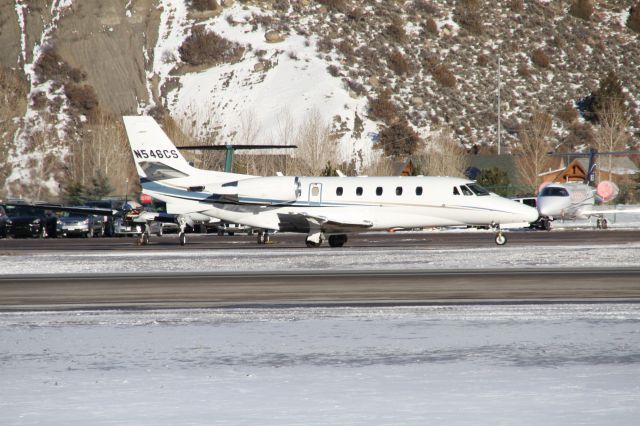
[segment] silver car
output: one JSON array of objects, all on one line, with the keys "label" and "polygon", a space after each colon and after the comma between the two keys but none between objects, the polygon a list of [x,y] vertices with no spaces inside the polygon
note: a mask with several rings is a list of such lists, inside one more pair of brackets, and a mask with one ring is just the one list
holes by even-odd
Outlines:
[{"label": "silver car", "polygon": [[104,221],[100,216],[71,213],[65,213],[57,220],[57,235],[63,237],[78,236],[89,237],[104,236],[105,232]]}]

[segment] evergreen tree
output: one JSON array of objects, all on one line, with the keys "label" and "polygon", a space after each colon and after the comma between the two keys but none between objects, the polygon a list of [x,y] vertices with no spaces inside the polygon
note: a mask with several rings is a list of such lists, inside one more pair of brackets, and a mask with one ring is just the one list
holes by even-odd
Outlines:
[{"label": "evergreen tree", "polygon": [[73,205],[82,205],[87,199],[86,191],[86,187],[82,183],[78,181],[68,181],[66,185],[63,187],[62,196],[62,200],[64,204]]},{"label": "evergreen tree", "polygon": [[99,169],[91,179],[91,183],[90,187],[86,189],[86,194],[88,198],[96,199],[100,199],[110,194],[113,190],[108,177]]},{"label": "evergreen tree", "polygon": [[600,81],[599,88],[588,96],[582,99],[578,102],[578,106],[585,119],[595,124],[600,124],[602,112],[607,109],[612,109],[611,107],[618,107],[626,116],[626,107],[624,103],[625,97],[621,83],[614,71],[611,71]]},{"label": "evergreen tree", "polygon": [[478,184],[502,196],[510,196],[510,185],[511,183],[507,172],[496,167],[493,167],[481,170],[476,179]]}]

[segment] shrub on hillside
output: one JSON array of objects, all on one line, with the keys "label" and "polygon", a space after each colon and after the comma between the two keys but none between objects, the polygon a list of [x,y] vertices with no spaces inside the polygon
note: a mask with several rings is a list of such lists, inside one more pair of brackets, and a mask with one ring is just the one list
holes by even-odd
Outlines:
[{"label": "shrub on hillside", "polygon": [[574,0],[570,6],[569,13],[573,16],[585,20],[589,20],[594,10],[593,5],[591,0]]},{"label": "shrub on hillside", "polygon": [[431,17],[427,19],[425,26],[426,31],[431,34],[437,35],[439,32],[438,27],[436,21],[432,18]]},{"label": "shrub on hillside", "polygon": [[477,65],[483,67],[487,66],[489,63],[489,57],[485,54],[479,54],[477,58]]},{"label": "shrub on hillside", "polygon": [[433,69],[432,73],[434,80],[439,84],[445,87],[454,88],[456,85],[456,79],[452,72],[449,70],[445,64],[439,64]]},{"label": "shrub on hillside", "polygon": [[629,11],[630,12],[628,18],[626,22],[626,26],[632,30],[636,32],[640,33],[640,2],[631,7]]},{"label": "shrub on hillside", "polygon": [[398,115],[397,108],[391,99],[391,92],[388,90],[382,90],[376,99],[369,99],[369,117],[375,120],[380,120],[389,123],[395,121]]},{"label": "shrub on hillside", "polygon": [[407,120],[405,119],[384,127],[380,132],[377,146],[383,149],[386,156],[399,157],[405,157],[414,154],[419,146],[421,141],[418,135],[409,124]]},{"label": "shrub on hillside", "polygon": [[325,6],[329,9],[333,11],[343,13],[347,11],[347,7],[345,1],[346,0],[317,0],[317,2]]},{"label": "shrub on hillside", "polygon": [[71,81],[78,83],[86,79],[86,73],[69,65],[57,52],[54,47],[49,46],[44,48],[41,54],[34,65],[34,69],[41,81],[53,80],[58,81]]},{"label": "shrub on hillside", "polygon": [[569,101],[562,106],[557,110],[556,116],[563,122],[567,124],[571,124],[578,119],[578,113],[574,106],[573,101]]},{"label": "shrub on hillside", "polygon": [[216,10],[219,6],[217,0],[190,0],[187,5],[193,10],[202,12],[203,11],[207,11]]},{"label": "shrub on hillside", "polygon": [[77,110],[81,113],[87,116],[91,116],[97,109],[99,104],[97,95],[93,87],[87,84],[83,85],[69,83],[64,86],[64,91],[71,107]]},{"label": "shrub on hillside", "polygon": [[434,15],[438,13],[438,9],[431,1],[423,0],[414,0],[413,5],[414,3],[414,8],[416,12],[427,15]]},{"label": "shrub on hillside", "polygon": [[550,64],[550,60],[548,56],[542,48],[537,48],[532,52],[531,59],[534,64],[541,68],[548,68]]},{"label": "shrub on hillside", "polygon": [[408,74],[410,71],[410,64],[402,53],[396,50],[390,54],[388,60],[390,68],[398,75],[400,76]]},{"label": "shrub on hillside", "polygon": [[393,41],[398,43],[402,43],[406,41],[407,36],[404,27],[404,22],[401,17],[396,15],[392,19],[391,23],[386,29],[386,33],[389,38]]},{"label": "shrub on hillside", "polygon": [[454,18],[458,23],[472,34],[479,35],[483,33],[483,24],[480,12],[481,4],[480,0],[460,0],[457,5],[454,11]]},{"label": "shrub on hillside", "polygon": [[524,5],[523,0],[511,0],[509,4],[509,9],[513,12],[517,13],[521,12],[524,8]]},{"label": "shrub on hillside", "polygon": [[518,65],[517,70],[517,74],[521,76],[526,78],[530,76],[531,74],[531,72],[527,64],[526,63],[522,63]]},{"label": "shrub on hillside", "polygon": [[327,70],[331,76],[336,77],[338,77],[340,74],[339,68],[336,65],[332,64],[327,67]]},{"label": "shrub on hillside", "polygon": [[202,26],[193,28],[191,35],[187,37],[179,49],[180,56],[182,61],[188,64],[196,66],[201,65],[212,65],[227,62],[234,62],[240,59],[245,49],[237,43],[232,42],[220,36],[214,32],[206,32]]}]

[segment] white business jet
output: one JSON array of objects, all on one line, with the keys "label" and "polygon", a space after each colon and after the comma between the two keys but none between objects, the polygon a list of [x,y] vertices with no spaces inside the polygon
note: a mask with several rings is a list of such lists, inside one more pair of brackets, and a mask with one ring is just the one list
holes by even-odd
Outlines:
[{"label": "white business jet", "polygon": [[623,210],[612,208],[614,206],[597,206],[595,202],[606,203],[616,198],[619,192],[618,186],[612,181],[602,181],[597,185],[593,185],[595,176],[596,164],[595,155],[612,155],[629,154],[624,152],[600,152],[591,148],[587,154],[574,154],[578,155],[588,155],[589,159],[587,172],[583,182],[550,183],[543,186],[538,195],[536,202],[540,217],[536,224],[539,227],[547,230],[551,230],[551,221],[558,219],[569,220],[596,218],[596,228],[605,229],[609,226],[605,214],[625,214],[640,213],[640,208],[631,208]]},{"label": "white business jet", "polygon": [[609,226],[605,214],[625,214],[640,213],[640,208],[631,208],[622,210],[611,208],[615,206],[597,206],[595,202],[608,202],[614,199],[618,194],[619,190],[616,184],[610,181],[602,181],[596,187],[580,182],[554,183],[544,186],[537,197],[537,206],[540,216],[538,225],[548,231],[551,227],[551,221],[559,219],[565,220],[588,219],[592,217],[596,217],[596,228],[605,229]]},{"label": "white business jet", "polygon": [[144,194],[166,202],[168,213],[178,214],[181,227],[180,244],[185,245],[184,227],[186,220],[180,218],[195,214],[207,216],[260,229],[258,243],[268,242],[269,231],[297,232],[306,234],[306,246],[317,247],[328,237],[330,247],[341,247],[347,240],[347,234],[354,232],[431,227],[464,226],[491,226],[496,232],[495,243],[502,246],[507,240],[499,225],[514,224],[525,226],[539,218],[537,210],[489,192],[468,179],[448,177],[323,177],[277,176],[262,177],[205,170],[194,168],[187,162],[151,116],[129,116],[123,118]]}]

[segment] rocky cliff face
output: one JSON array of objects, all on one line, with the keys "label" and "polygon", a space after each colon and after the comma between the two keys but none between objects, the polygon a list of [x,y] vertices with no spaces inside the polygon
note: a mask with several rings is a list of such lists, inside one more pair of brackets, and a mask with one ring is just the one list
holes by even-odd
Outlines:
[{"label": "rocky cliff face", "polygon": [[[498,57],[500,61],[503,138],[506,149],[517,144],[519,126],[536,111],[548,111],[554,118],[554,144],[562,144],[571,134],[579,143],[579,114],[566,114],[567,107],[577,113],[577,102],[591,93],[608,71],[614,71],[622,84],[631,122],[629,132],[637,132],[640,107],[640,45],[638,33],[629,25],[633,2],[620,0],[596,1],[425,1],[274,0],[270,1],[88,0],[17,0],[0,3],[0,147],[4,153],[0,166],[1,195],[55,196],[64,180],[88,180],[91,175],[78,164],[81,152],[89,155],[105,122],[113,123],[122,114],[150,113],[172,119],[186,136],[221,143],[296,142],[296,134],[309,117],[320,117],[330,128],[343,160],[361,164],[380,154],[375,150],[381,129],[403,123],[424,141],[438,128],[451,128],[460,143],[489,151],[495,149],[497,113],[496,100]],[[386,110],[372,112],[371,103],[387,96]],[[96,166],[113,172],[107,159]],[[127,145],[121,140],[117,144],[126,155]]]}]

